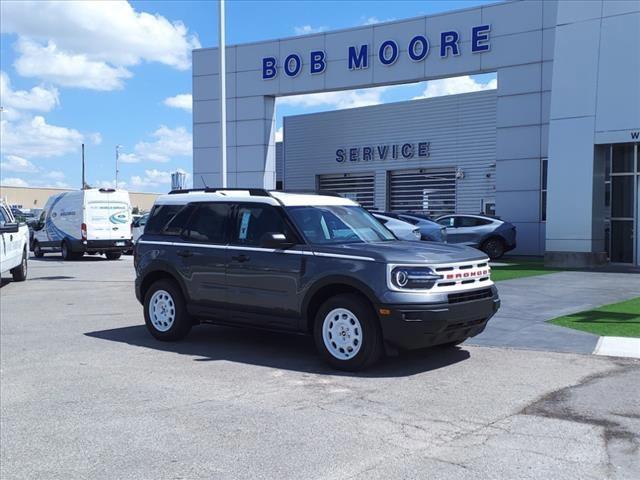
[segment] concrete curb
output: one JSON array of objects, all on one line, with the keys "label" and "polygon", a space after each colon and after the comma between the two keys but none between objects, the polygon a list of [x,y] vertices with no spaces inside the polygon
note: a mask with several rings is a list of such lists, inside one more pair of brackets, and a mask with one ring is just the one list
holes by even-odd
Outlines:
[{"label": "concrete curb", "polygon": [[598,342],[593,352],[594,356],[595,355],[632,358],[636,358],[640,359],[640,338],[616,337],[603,336],[599,338]]}]

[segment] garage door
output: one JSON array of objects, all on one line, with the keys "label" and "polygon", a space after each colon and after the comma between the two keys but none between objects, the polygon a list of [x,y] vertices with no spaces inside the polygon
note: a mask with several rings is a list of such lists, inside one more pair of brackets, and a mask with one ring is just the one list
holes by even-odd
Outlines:
[{"label": "garage door", "polygon": [[366,173],[327,174],[318,176],[318,189],[337,193],[344,197],[354,200],[364,207],[372,209],[374,206],[374,174],[370,172]]},{"label": "garage door", "polygon": [[389,207],[391,211],[422,211],[434,216],[451,213],[455,213],[456,203],[456,169],[422,169],[393,171],[389,172]]}]

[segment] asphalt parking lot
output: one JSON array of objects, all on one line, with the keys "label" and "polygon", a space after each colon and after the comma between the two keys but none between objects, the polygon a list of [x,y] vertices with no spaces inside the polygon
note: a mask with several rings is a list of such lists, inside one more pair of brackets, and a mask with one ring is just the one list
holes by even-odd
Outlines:
[{"label": "asphalt parking lot", "polygon": [[196,327],[185,342],[170,344],[154,341],[143,326],[142,309],[134,297],[132,258],[111,262],[95,256],[64,264],[56,255],[30,261],[30,279],[25,283],[2,282],[0,317],[0,478],[109,479],[213,479],[302,478],[306,479],[473,478],[635,479],[640,477],[640,365],[638,361],[565,353],[470,346],[414,352],[389,359],[364,374],[335,373],[319,360],[309,338],[210,326]]}]

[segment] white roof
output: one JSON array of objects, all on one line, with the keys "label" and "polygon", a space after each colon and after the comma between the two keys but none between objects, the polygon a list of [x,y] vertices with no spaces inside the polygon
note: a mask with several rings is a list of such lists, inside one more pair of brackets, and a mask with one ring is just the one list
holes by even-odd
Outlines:
[{"label": "white roof", "polygon": [[274,191],[270,192],[270,196],[250,195],[249,190],[218,190],[214,192],[192,191],[183,193],[169,194],[159,196],[156,200],[156,204],[184,204],[192,202],[213,202],[218,201],[263,203],[275,206],[281,205],[290,206],[323,206],[336,205],[355,206],[359,204],[349,199],[337,196],[296,193],[290,193]]}]

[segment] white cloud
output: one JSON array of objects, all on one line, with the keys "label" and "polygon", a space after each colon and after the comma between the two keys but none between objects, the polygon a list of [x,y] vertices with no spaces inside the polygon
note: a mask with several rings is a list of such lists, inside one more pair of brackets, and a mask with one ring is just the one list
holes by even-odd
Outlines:
[{"label": "white cloud", "polygon": [[20,172],[25,173],[38,171],[38,169],[33,163],[26,159],[22,157],[15,155],[7,155],[4,157],[4,161],[0,162],[0,171],[5,172]]},{"label": "white cloud", "polygon": [[65,176],[65,174],[61,171],[51,171],[45,175],[46,178],[50,178],[51,179],[60,181],[64,180]]},{"label": "white cloud", "polygon": [[24,180],[20,178],[14,177],[7,177],[3,178],[0,178],[0,183],[4,186],[25,187],[29,187],[28,183]]},{"label": "white cloud", "polygon": [[92,133],[88,135],[88,139],[95,145],[100,145],[102,142],[102,137],[100,133]]},{"label": "white cloud", "polygon": [[178,94],[177,96],[171,97],[166,98],[163,103],[167,106],[174,108],[182,109],[188,112],[192,112],[192,94]]},{"label": "white cloud", "polygon": [[384,86],[361,90],[342,91],[332,92],[324,92],[313,94],[294,96],[280,97],[277,99],[278,105],[287,105],[308,108],[322,106],[328,106],[337,109],[343,109],[374,105],[382,103],[382,94],[391,87]]},{"label": "white cloud", "polygon": [[92,61],[84,54],[74,54],[59,50],[55,43],[50,42],[45,46],[23,38],[18,41],[17,50],[20,54],[15,63],[15,67],[18,73],[25,77],[35,77],[44,79],[65,87],[75,87],[105,91],[120,89],[124,86],[123,81],[133,75],[125,67],[114,67],[102,61]]},{"label": "white cloud", "polygon": [[[132,188],[136,188],[144,190],[153,189],[157,190],[162,189],[169,189],[171,182],[171,172],[167,171],[163,171],[156,169],[146,169],[143,176],[132,176],[130,180],[130,184]],[[187,173],[187,179],[190,175],[182,169],[177,169],[178,172]]]},{"label": "white cloud", "polygon": [[3,109],[3,114],[8,110],[22,110],[48,112],[59,104],[59,97],[57,88],[49,88],[42,86],[37,86],[30,89],[32,90],[13,90],[11,84],[10,79],[5,72],[0,71],[0,99]]},{"label": "white cloud", "polygon": [[183,127],[179,127],[172,129],[162,125],[156,131],[151,134],[155,139],[155,141],[149,142],[139,142],[135,145],[133,153],[121,153],[119,158],[124,163],[138,163],[142,161],[150,161],[162,163],[170,162],[171,158],[176,156],[183,157],[192,155],[192,135]]},{"label": "white cloud", "polygon": [[381,20],[374,16],[370,16],[372,17],[366,17],[368,18],[363,17],[363,25],[371,25],[395,20],[395,18],[389,18]]},{"label": "white cloud", "polygon": [[41,157],[45,158],[61,156],[71,152],[77,151],[84,140],[84,135],[74,129],[47,124],[43,116],[36,116],[28,120],[14,123],[4,120],[0,121],[0,149],[7,155],[15,155],[27,157]]},{"label": "white cloud", "polygon": [[327,26],[313,27],[310,25],[305,25],[301,26],[296,26],[294,27],[294,31],[296,35],[304,35],[323,32],[323,31],[327,30]]},{"label": "white cloud", "polygon": [[435,97],[456,94],[466,93],[485,90],[497,89],[497,79],[492,79],[485,83],[479,82],[469,76],[462,76],[443,79],[428,81],[425,90],[420,96],[414,97],[414,99],[430,98]]},{"label": "white cloud", "polygon": [[181,22],[171,22],[161,15],[135,11],[127,1],[93,1],[85,0],[81,2],[29,1],[13,2],[3,2],[2,33],[13,33],[43,41],[54,40],[62,50],[85,54],[91,59],[123,66],[132,66],[144,61],[162,63],[183,70],[189,69],[191,64],[191,50],[201,46],[197,38],[189,34],[186,26]]},{"label": "white cloud", "polygon": [[282,142],[283,140],[283,127],[281,127],[277,129],[275,133],[275,141],[278,142]]}]

